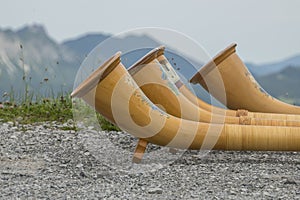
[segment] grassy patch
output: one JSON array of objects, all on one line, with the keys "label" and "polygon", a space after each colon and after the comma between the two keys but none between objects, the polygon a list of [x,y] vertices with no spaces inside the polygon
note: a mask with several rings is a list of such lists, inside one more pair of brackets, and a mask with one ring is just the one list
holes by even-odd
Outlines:
[{"label": "grassy patch", "polygon": [[[69,96],[62,96],[58,98],[50,98],[42,99],[36,102],[31,102],[25,101],[27,102],[17,104],[13,102],[6,102],[2,104],[3,108],[0,108],[0,118],[2,122],[8,122],[10,121],[14,123],[25,124],[30,124],[38,122],[55,121],[59,123],[65,123],[69,121],[67,120],[73,119],[72,100]],[[97,114],[98,122],[103,130],[121,130],[106,120],[101,115]],[[68,126],[61,129],[68,130],[75,130],[76,128],[73,124]]]},{"label": "grassy patch", "polygon": [[72,104],[70,99],[60,98],[62,99],[44,99],[38,102],[33,102],[35,103],[30,102],[18,104],[12,103],[6,103],[0,111],[0,118],[4,121],[17,121],[23,124],[29,124],[37,122],[50,121],[56,121],[64,123],[69,119],[72,119]]}]

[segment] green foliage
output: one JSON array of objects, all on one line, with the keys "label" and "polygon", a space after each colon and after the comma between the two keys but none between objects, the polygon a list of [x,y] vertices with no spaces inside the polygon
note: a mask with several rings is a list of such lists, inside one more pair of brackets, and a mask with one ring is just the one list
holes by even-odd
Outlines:
[{"label": "green foliage", "polygon": [[119,128],[105,119],[102,115],[98,114],[97,113],[97,117],[102,129],[102,130],[115,131],[120,131],[120,128]]},{"label": "green foliage", "polygon": [[[73,119],[72,100],[67,94],[66,96],[62,96],[55,98],[42,98],[36,101],[37,102],[28,101],[28,99],[22,103],[17,104],[14,102],[5,102],[2,109],[0,107],[0,118],[2,122],[6,122],[10,121],[14,123],[25,124],[30,124],[38,122],[55,121],[61,123],[65,123],[72,119]],[[106,120],[101,115],[97,114],[97,118],[99,122],[102,129],[110,131],[111,130],[121,130]],[[75,124],[70,124],[66,127],[62,127],[62,129],[67,130],[76,130]]]},{"label": "green foliage", "polygon": [[4,121],[16,121],[16,120],[20,123],[24,124],[28,124],[36,122],[51,121],[66,122],[67,120],[72,118],[72,109],[71,111],[72,105],[70,99],[59,98],[61,99],[44,99],[38,102],[25,102],[18,105],[13,102],[12,103],[8,102],[5,103],[4,108],[0,109],[0,118]]}]

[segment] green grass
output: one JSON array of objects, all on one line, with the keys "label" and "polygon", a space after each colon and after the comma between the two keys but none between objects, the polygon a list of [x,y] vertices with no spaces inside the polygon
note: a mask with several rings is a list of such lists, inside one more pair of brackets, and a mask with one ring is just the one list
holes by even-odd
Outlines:
[{"label": "green grass", "polygon": [[67,120],[72,118],[72,104],[68,101],[64,101],[62,102],[56,99],[44,99],[43,101],[34,103],[23,103],[19,105],[15,104],[11,104],[7,103],[7,104],[4,108],[0,110],[0,117],[5,121],[13,121],[17,120],[19,122],[23,124],[28,124],[36,122],[53,121],[66,122]]},{"label": "green grass", "polygon": [[[73,120],[72,100],[68,95],[64,96],[60,96],[59,98],[47,98],[41,99],[35,102],[28,101],[24,101],[24,103],[5,102],[2,109],[0,107],[0,118],[2,122],[7,122],[11,121],[15,124],[30,124],[39,122],[54,121],[62,124],[67,122],[71,119]],[[101,115],[97,114],[97,118],[98,122],[103,130],[107,130],[109,131],[114,130],[118,131],[120,129],[106,120]],[[75,124],[67,126],[68,127],[62,127],[63,130],[76,130]]]},{"label": "green grass", "polygon": [[[70,94],[54,96],[53,88],[50,87],[49,82],[51,82],[48,77],[43,77],[41,83],[48,83],[50,94],[40,94],[32,88],[31,82],[31,78],[25,70],[26,59],[24,61],[24,51],[23,46],[20,42],[20,56],[21,66],[23,70],[23,74],[22,81],[24,86],[24,90],[20,93],[23,94],[17,98],[16,93],[12,87],[10,92],[5,92],[2,96],[2,98],[5,103],[1,103],[0,112],[0,121],[5,122],[12,122],[15,124],[30,124],[39,122],[54,121],[60,123],[64,123],[68,122],[68,126],[63,126],[63,130],[76,130],[75,124],[70,124],[69,122],[71,118],[73,121],[74,113],[78,116],[84,116],[85,113],[80,113],[81,112],[90,112],[89,115],[92,112],[90,108],[84,109],[89,107],[85,103],[80,109],[79,114],[77,109],[72,109],[73,103]],[[102,130],[120,130],[120,129],[106,120],[100,114],[96,114],[96,119],[97,123],[101,125]],[[46,96],[52,96],[52,98],[43,98]],[[47,66],[44,71],[47,72]],[[89,122],[89,119],[86,120]]]}]

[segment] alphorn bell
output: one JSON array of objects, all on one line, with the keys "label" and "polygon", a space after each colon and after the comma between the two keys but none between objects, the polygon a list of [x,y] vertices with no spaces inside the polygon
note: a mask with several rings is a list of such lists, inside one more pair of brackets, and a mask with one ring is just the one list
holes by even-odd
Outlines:
[{"label": "alphorn bell", "polygon": [[203,149],[207,148],[205,141],[209,141],[210,144],[208,149],[225,150],[254,150],[258,151],[262,150],[277,151],[300,151],[300,128],[294,127],[249,126],[227,124],[223,125],[198,122],[181,119],[168,114],[161,110],[150,101],[139,88],[120,61],[120,52],[109,59],[95,71],[72,92],[71,96],[81,98],[108,120],[118,126],[123,130],[150,143],[177,148],[187,149]]},{"label": "alphorn bell", "polygon": [[230,124],[253,125],[276,126],[293,126],[300,127],[300,121],[272,120],[274,119],[258,119],[245,116],[235,117],[222,115],[209,112],[197,106],[191,102],[179,91],[177,87],[181,81],[179,77],[172,67],[161,64],[158,62],[157,57],[164,51],[164,47],[162,46],[152,50],[134,64],[128,69],[129,73],[147,97],[155,104],[164,109],[167,113],[180,118],[201,122],[221,124],[225,123]]},{"label": "alphorn bell", "polygon": [[[236,53],[236,44],[232,44],[220,53],[211,61],[204,66],[191,78],[190,82],[195,84],[199,83],[210,93],[217,99],[229,108],[232,109],[237,109],[242,108],[254,112],[274,113],[289,114],[300,114],[300,107],[288,104],[278,100],[268,94],[258,83],[254,78],[245,65]],[[223,82],[224,84],[226,95],[226,99],[222,98],[218,93],[220,89],[216,83]],[[213,75],[217,73],[221,74],[221,78]],[[210,88],[206,87],[209,83]],[[214,88],[210,86],[217,86]]]},{"label": "alphorn bell", "polygon": [[[171,77],[170,79],[175,85],[181,93],[193,103],[198,106],[210,112],[212,112],[218,114],[229,116],[235,116],[239,117],[242,116],[246,116],[254,118],[267,119],[281,120],[296,121],[300,121],[300,115],[268,113],[252,112],[242,109],[234,110],[230,110],[224,109],[207,104],[207,103],[200,99],[191,92],[183,83],[180,79],[175,79]],[[176,77],[177,76],[178,76],[176,72],[171,65],[168,60],[164,55],[164,49],[160,48],[159,52],[157,54],[157,59],[160,63],[160,64],[164,66],[163,69],[168,69],[166,70],[172,71],[172,75]],[[220,76],[217,71],[215,77]],[[169,72],[165,74],[169,75]],[[219,85],[221,84],[217,84],[215,85]]]}]

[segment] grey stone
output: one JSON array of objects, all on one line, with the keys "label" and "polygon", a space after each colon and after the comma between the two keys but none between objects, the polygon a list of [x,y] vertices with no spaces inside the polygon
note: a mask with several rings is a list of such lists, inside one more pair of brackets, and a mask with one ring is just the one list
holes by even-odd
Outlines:
[{"label": "grey stone", "polygon": [[23,117],[20,116],[16,118],[16,121],[19,122],[23,120]]},{"label": "grey stone", "polygon": [[13,126],[14,124],[15,123],[10,121],[5,124],[8,124],[9,126]]},{"label": "grey stone", "polygon": [[163,192],[164,191],[160,188],[149,188],[148,191],[149,194],[162,194]]},{"label": "grey stone", "polygon": [[290,178],[288,179],[283,183],[286,184],[290,184],[297,185],[297,183],[294,179]]},{"label": "grey stone", "polygon": [[80,163],[76,165],[76,168],[82,168],[84,166],[82,165],[84,164]]}]

